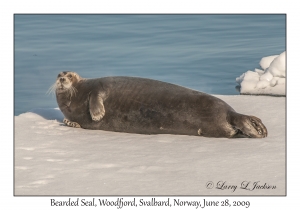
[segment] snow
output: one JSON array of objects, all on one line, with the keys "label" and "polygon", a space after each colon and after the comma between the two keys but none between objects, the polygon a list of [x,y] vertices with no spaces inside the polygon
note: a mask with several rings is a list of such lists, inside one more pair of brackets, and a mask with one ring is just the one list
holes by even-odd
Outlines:
[{"label": "snow", "polygon": [[261,60],[259,64],[263,70],[259,69],[255,69],[254,72],[250,70],[244,73],[239,77],[236,78],[236,82],[240,85],[240,93],[243,94],[271,95],[286,95],[285,87],[286,71],[286,53],[285,51],[279,55],[275,55],[264,57]]},{"label": "snow", "polygon": [[[15,195],[93,195],[97,196],[106,195],[210,195],[285,195],[285,159],[286,143],[285,97],[237,95],[239,96],[217,96],[229,104],[238,112],[259,117],[268,128],[268,137],[263,139],[251,139],[245,138],[239,139],[211,138],[177,135],[146,135],[110,132],[98,130],[86,130],[78,128],[72,128],[62,125],[63,116],[58,108],[48,109],[36,109],[15,117]],[[257,181],[262,185],[276,186],[276,189],[257,189],[252,191],[240,189],[241,183],[248,180],[252,184]],[[215,188],[218,182],[227,185],[237,185],[237,190],[227,189],[221,190]],[[214,188],[208,190],[205,185],[210,181],[214,183]]]}]

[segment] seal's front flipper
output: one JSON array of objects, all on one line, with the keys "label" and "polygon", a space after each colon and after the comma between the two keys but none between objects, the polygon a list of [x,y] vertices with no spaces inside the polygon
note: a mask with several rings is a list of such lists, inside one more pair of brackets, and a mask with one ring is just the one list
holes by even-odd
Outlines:
[{"label": "seal's front flipper", "polygon": [[64,121],[64,124],[70,127],[79,128],[81,127],[78,123],[69,121],[68,119],[64,118],[63,123]]},{"label": "seal's front flipper", "polygon": [[103,98],[104,98],[101,94],[97,93],[97,94],[92,92],[90,93],[89,104],[89,108],[90,114],[92,118],[93,121],[99,121],[103,118],[105,114],[105,110],[103,102]]}]

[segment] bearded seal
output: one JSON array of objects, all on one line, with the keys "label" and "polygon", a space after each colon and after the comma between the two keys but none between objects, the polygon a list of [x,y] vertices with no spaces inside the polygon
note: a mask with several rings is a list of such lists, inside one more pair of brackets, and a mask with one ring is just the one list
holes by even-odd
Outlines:
[{"label": "bearded seal", "polygon": [[52,87],[55,92],[58,105],[65,117],[64,122],[67,126],[89,129],[144,134],[171,134],[192,135],[210,137],[222,137],[231,138],[240,137],[263,138],[267,136],[267,129],[259,118],[253,116],[249,116],[237,113],[232,107],[220,99],[211,95],[169,83],[144,78],[130,77],[107,77],[92,79],[84,79],[74,72],[65,71],[58,74],[56,81]]}]

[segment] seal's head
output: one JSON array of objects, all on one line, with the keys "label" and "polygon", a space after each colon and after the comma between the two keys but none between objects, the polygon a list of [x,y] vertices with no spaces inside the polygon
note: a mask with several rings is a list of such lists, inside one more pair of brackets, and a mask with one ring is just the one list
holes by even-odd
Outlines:
[{"label": "seal's head", "polygon": [[57,94],[64,93],[62,94],[69,93],[72,97],[72,95],[76,95],[77,90],[75,87],[76,84],[82,79],[77,73],[68,71],[64,71],[64,72],[59,73],[57,77],[56,82],[50,87],[49,92],[54,92]]}]

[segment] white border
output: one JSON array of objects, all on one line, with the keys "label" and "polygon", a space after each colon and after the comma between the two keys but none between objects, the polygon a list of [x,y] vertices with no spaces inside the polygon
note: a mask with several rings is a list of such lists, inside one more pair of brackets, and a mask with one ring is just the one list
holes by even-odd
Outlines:
[{"label": "white border", "polygon": [[[251,205],[250,209],[278,209],[284,209],[290,206],[298,206],[298,182],[299,172],[298,167],[299,149],[298,126],[300,121],[295,118],[300,116],[299,111],[299,93],[297,76],[299,69],[297,63],[299,55],[297,50],[299,46],[299,17],[296,4],[289,3],[285,3],[281,1],[261,1],[254,0],[250,1],[230,0],[224,1],[220,0],[216,1],[184,0],[180,1],[172,0],[163,1],[159,0],[144,1],[140,0],[123,0],[118,1],[114,0],[106,1],[80,1],[80,5],[75,1],[64,1],[60,0],[44,1],[31,0],[23,1],[20,0],[10,1],[5,0],[1,2],[0,22],[1,26],[0,40],[1,46],[0,54],[1,66],[1,111],[0,116],[2,116],[1,125],[2,136],[0,149],[1,149],[1,180],[0,184],[1,188],[1,199],[0,206],[4,209],[21,209],[29,207],[31,209],[52,209],[56,207],[50,207],[50,197],[14,197],[13,194],[13,14],[18,13],[152,13],[248,13],[287,13],[287,60],[288,66],[287,81],[287,97],[288,101],[287,112],[287,138],[288,160],[287,197],[237,197],[236,200],[251,200]],[[211,197],[210,200],[222,200],[227,197]],[[236,197],[228,197],[231,201]],[[180,197],[190,200],[190,197]],[[196,200],[204,198],[199,196]],[[62,200],[67,199],[64,196]],[[78,207],[75,209],[82,209]]]}]

